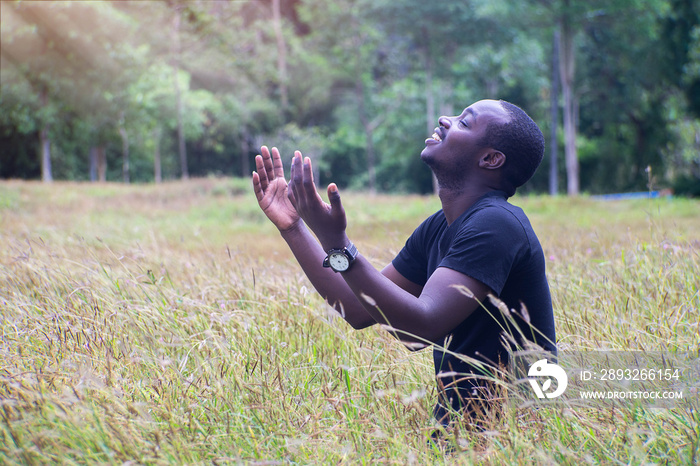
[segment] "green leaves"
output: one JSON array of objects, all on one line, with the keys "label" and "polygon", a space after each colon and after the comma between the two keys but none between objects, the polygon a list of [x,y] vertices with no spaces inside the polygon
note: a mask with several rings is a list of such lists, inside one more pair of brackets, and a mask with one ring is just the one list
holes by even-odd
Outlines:
[{"label": "green leaves", "polygon": [[[322,154],[322,177],[362,189],[431,191],[430,173],[415,157],[441,114],[451,114],[481,98],[503,98],[524,107],[546,131],[549,123],[552,30],[566,16],[575,62],[571,99],[583,152],[593,147],[582,160],[581,189],[590,191],[635,189],[647,183],[642,169],[653,164],[655,173],[665,171],[670,184],[675,176],[697,176],[684,154],[698,152],[693,133],[700,110],[700,14],[693,0],[643,0],[627,1],[534,0],[518,2],[474,0],[439,4],[415,0],[296,0],[281,3],[278,17],[269,2],[133,1],[105,2],[1,2],[2,66],[0,70],[0,134],[33,135],[43,127],[50,138],[55,165],[74,167],[62,174],[73,179],[87,178],[89,145],[106,144],[109,167],[118,163],[123,140],[118,131],[127,131],[135,179],[149,180],[155,132],[160,128],[165,178],[177,176],[177,83],[181,93],[183,130],[193,176],[217,173],[245,175],[260,142],[282,143],[280,129],[290,124],[301,132],[319,132],[312,149]],[[14,138],[6,152],[21,158],[24,166],[39,164],[25,138]],[[527,189],[546,190],[546,170],[540,170]]]}]

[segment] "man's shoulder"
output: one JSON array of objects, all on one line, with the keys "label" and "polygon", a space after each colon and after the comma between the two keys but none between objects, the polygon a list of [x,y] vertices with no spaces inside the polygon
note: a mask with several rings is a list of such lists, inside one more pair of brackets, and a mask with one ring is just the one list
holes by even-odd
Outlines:
[{"label": "man's shoulder", "polygon": [[431,215],[422,222],[418,228],[419,230],[428,231],[433,231],[441,228],[446,225],[446,219],[444,213],[442,209],[441,209]]},{"label": "man's shoulder", "polygon": [[434,213],[429,216],[423,223],[428,222],[443,221],[445,220],[445,216],[443,210],[444,209],[439,209]]},{"label": "man's shoulder", "polygon": [[513,226],[520,225],[524,222],[529,223],[525,214],[522,209],[510,203],[504,198],[493,196],[481,200],[463,220],[463,222],[471,222],[484,223],[488,225],[498,224],[511,225]]},{"label": "man's shoulder", "polygon": [[458,235],[470,237],[477,233],[480,237],[490,237],[494,242],[504,241],[513,245],[518,244],[531,245],[538,241],[535,232],[523,210],[501,198],[491,198],[481,204],[467,217],[462,220]]}]

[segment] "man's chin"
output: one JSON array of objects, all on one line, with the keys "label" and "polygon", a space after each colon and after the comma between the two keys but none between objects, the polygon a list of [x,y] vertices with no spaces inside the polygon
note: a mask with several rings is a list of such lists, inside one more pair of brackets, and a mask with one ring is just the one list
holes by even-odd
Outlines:
[{"label": "man's chin", "polygon": [[432,169],[436,166],[436,161],[433,154],[431,154],[427,147],[421,152],[420,156],[421,160]]},{"label": "man's chin", "polygon": [[425,163],[426,159],[430,158],[431,154],[430,153],[430,149],[427,145],[421,152],[420,155],[420,157]]}]

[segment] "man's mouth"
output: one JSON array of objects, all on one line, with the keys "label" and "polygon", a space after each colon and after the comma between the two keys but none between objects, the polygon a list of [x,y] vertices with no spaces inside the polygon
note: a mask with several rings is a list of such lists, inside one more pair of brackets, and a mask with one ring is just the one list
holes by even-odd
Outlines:
[{"label": "man's mouth", "polygon": [[436,141],[438,142],[442,142],[444,136],[442,132],[442,128],[440,127],[436,127],[431,137],[431,139]]}]

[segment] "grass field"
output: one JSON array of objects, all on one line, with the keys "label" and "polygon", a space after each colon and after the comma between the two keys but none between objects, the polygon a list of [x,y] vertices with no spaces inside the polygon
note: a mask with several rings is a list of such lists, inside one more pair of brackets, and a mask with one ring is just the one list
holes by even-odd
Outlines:
[{"label": "grass field", "polygon": [[[273,226],[259,212],[247,180],[205,179],[146,186],[97,184],[2,182],[0,189],[0,464],[90,463],[127,464],[471,464],[696,464],[700,459],[700,419],[697,396],[673,409],[651,410],[641,406],[587,409],[558,405],[539,409],[510,407],[488,431],[479,434],[454,431],[455,452],[445,455],[426,445],[435,393],[430,350],[410,352],[381,329],[353,331],[316,296]],[[700,201],[669,199],[605,202],[587,198],[516,197],[512,202],[525,208],[545,249],[561,348],[696,352],[700,346]],[[344,195],[350,237],[379,268],[389,262],[418,223],[440,206],[434,197]]]}]

